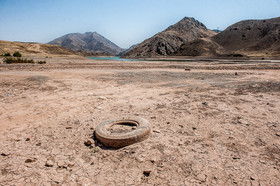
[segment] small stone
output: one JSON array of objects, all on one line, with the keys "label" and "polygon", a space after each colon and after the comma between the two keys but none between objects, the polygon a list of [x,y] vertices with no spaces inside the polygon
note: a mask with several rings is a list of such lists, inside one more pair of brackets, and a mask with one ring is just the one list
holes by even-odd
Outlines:
[{"label": "small stone", "polygon": [[276,136],[280,137],[280,132],[278,132],[277,131]]},{"label": "small stone", "polygon": [[40,142],[35,145],[37,146],[41,146],[41,142]]},{"label": "small stone", "polygon": [[31,159],[27,159],[26,158],[25,163],[31,163],[36,161]]},{"label": "small stone", "polygon": [[143,172],[144,176],[149,177],[151,172],[151,170],[144,170]]},{"label": "small stone", "polygon": [[201,103],[206,106],[208,106],[208,103],[206,102]]},{"label": "small stone", "polygon": [[64,160],[59,160],[57,163],[58,167],[61,168],[66,168],[66,164]]},{"label": "small stone", "polygon": [[88,147],[92,145],[92,142],[89,140],[88,140],[84,142],[84,145]]},{"label": "small stone", "polygon": [[9,155],[5,153],[1,153],[1,156],[7,156]]},{"label": "small stone", "polygon": [[151,116],[153,117],[149,117],[152,119],[156,119],[156,116]]},{"label": "small stone", "polygon": [[68,165],[68,167],[72,167],[76,164],[73,162],[69,162]]},{"label": "small stone", "polygon": [[50,160],[48,160],[45,164],[46,167],[53,167],[54,165],[54,163]]},{"label": "small stone", "polygon": [[238,74],[238,72],[235,72],[235,76],[239,75]]},{"label": "small stone", "polygon": [[186,68],[185,67],[185,71],[190,71],[192,69]]},{"label": "small stone", "polygon": [[95,94],[91,92],[90,93],[89,91],[88,96],[94,96]]},{"label": "small stone", "polygon": [[256,179],[252,176],[250,176],[250,180],[254,180]]},{"label": "small stone", "polygon": [[30,141],[30,138],[26,138],[25,142],[26,141]]},{"label": "small stone", "polygon": [[154,133],[159,133],[161,132],[157,130],[153,130]]},{"label": "small stone", "polygon": [[70,127],[66,127],[66,129],[72,129],[72,127],[68,126]]},{"label": "small stone", "polygon": [[107,98],[103,96],[99,96],[98,99],[102,100],[106,100]]}]

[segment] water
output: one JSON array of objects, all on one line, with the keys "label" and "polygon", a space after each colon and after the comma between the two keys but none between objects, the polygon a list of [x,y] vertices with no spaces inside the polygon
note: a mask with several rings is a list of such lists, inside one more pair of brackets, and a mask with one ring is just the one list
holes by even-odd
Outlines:
[{"label": "water", "polygon": [[116,56],[114,57],[89,57],[89,59],[100,60],[108,60],[123,61],[140,61],[136,59],[125,59],[118,57],[120,56]]}]

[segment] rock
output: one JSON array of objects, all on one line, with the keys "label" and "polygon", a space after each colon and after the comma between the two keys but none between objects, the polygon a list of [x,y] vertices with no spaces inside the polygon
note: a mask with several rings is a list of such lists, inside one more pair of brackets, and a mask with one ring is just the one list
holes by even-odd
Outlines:
[{"label": "rock", "polygon": [[208,103],[206,102],[201,103],[206,106],[208,106]]},{"label": "rock", "polygon": [[235,76],[239,75],[238,74],[238,72],[235,72]]},{"label": "rock", "polygon": [[92,145],[92,142],[89,140],[88,140],[84,142],[84,145],[88,147]]},{"label": "rock", "polygon": [[30,138],[26,138],[25,142],[26,141],[30,141]]},{"label": "rock", "polygon": [[94,96],[95,94],[91,92],[90,93],[89,91],[88,96]]},{"label": "rock", "polygon": [[45,164],[46,167],[53,167],[54,165],[54,163],[50,160],[48,160]]},{"label": "rock", "polygon": [[64,160],[60,160],[57,162],[57,166],[60,168],[66,168],[67,166],[65,161]]},{"label": "rock", "polygon": [[8,154],[6,153],[1,153],[1,156],[8,156]]},{"label": "rock", "polygon": [[153,130],[154,133],[159,133],[161,132],[157,130]]},{"label": "rock", "polygon": [[102,100],[106,100],[107,98],[103,96],[99,96],[98,99]]},{"label": "rock", "polygon": [[72,129],[72,127],[68,126],[70,127],[66,127],[66,129]]},{"label": "rock", "polygon": [[151,172],[151,170],[144,170],[143,172],[144,176],[149,177]]},{"label": "rock", "polygon": [[35,145],[37,146],[41,146],[41,142],[40,142]]},{"label": "rock", "polygon": [[279,136],[280,138],[280,132],[278,132],[277,131],[276,136]]},{"label": "rock", "polygon": [[185,68],[185,71],[191,71],[191,69],[187,68]]},{"label": "rock", "polygon": [[31,163],[37,161],[35,159],[31,160],[33,159],[27,159],[26,158],[25,163]]}]

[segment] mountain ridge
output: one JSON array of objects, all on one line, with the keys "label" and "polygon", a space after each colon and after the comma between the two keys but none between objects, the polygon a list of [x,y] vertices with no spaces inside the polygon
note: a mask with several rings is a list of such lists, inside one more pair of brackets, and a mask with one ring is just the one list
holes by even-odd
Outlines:
[{"label": "mountain ridge", "polygon": [[49,42],[48,44],[57,45],[76,51],[80,51],[97,53],[111,55],[117,55],[124,50],[103,36],[99,34],[96,32],[85,32],[84,34],[80,33],[70,33],[62,36]]},{"label": "mountain ridge", "polygon": [[216,34],[214,31],[207,29],[205,25],[191,17],[185,17],[175,24],[170,26],[162,32],[156,34],[150,38],[145,40],[136,47],[124,54],[123,57],[135,58],[140,57],[146,57],[167,56],[171,55],[179,50],[182,44],[191,41],[201,38],[210,37]]}]

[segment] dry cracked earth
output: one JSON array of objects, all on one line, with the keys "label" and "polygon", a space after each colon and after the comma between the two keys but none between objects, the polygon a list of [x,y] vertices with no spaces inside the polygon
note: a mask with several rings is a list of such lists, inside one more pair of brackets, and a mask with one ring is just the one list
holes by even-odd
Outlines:
[{"label": "dry cracked earth", "polygon": [[[222,61],[205,62],[201,61],[183,62],[112,62],[65,58],[49,58],[46,65],[0,65],[0,185],[201,185],[279,185],[280,179],[280,62],[242,62]],[[148,120],[152,129],[150,137],[145,141],[118,149],[106,148],[94,138],[94,130],[97,125],[105,120],[127,115],[141,117]]]}]

